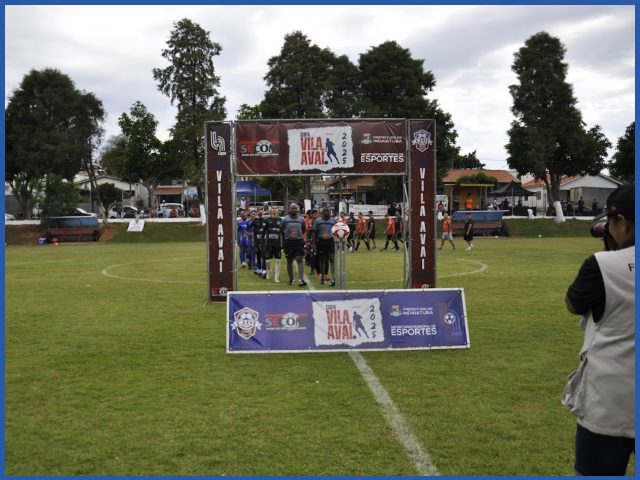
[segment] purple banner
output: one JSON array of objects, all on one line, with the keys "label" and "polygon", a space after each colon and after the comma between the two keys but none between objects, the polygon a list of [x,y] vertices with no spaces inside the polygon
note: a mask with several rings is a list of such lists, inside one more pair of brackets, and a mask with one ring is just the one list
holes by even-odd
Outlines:
[{"label": "purple banner", "polygon": [[427,289],[422,290],[353,291],[332,293],[318,292],[229,292],[227,306],[227,353],[261,353],[363,350],[470,348],[463,289]]}]

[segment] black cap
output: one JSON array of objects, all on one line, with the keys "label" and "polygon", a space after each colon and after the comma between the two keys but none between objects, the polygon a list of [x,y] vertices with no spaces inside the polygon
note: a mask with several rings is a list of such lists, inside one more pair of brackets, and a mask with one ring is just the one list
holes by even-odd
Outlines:
[{"label": "black cap", "polygon": [[606,204],[606,211],[593,218],[596,220],[605,217],[605,216],[622,215],[626,218],[635,219],[635,182],[630,184],[620,186],[609,195]]}]

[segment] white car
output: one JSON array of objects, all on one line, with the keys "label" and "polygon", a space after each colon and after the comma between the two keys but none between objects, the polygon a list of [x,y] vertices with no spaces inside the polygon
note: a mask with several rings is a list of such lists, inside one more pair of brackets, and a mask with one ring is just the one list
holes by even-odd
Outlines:
[{"label": "white car", "polygon": [[5,222],[10,221],[15,221],[15,217],[13,215],[6,213],[5,214]]},{"label": "white car", "polygon": [[[128,205],[122,205],[122,211],[121,218],[135,218],[138,212],[138,208]],[[117,219],[118,217],[116,210],[116,206],[114,205],[109,209],[108,214],[108,219]]]},{"label": "white car", "polygon": [[184,217],[184,208],[182,204],[178,203],[165,203],[160,205],[161,210],[165,207],[167,218],[173,218]]},{"label": "white car", "polygon": [[64,216],[88,216],[97,217],[99,216],[95,213],[90,213],[83,209],[78,207],[73,207],[69,208],[66,208],[63,210]]}]

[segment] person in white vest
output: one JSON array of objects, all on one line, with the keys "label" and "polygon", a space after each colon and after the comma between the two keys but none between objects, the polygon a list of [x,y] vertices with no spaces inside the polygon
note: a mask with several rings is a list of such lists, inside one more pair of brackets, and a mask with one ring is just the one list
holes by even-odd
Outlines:
[{"label": "person in white vest", "polygon": [[577,475],[625,475],[631,453],[635,451],[635,183],[619,187],[607,198],[607,212],[594,218],[607,217],[606,229],[615,242],[604,241],[606,250],[590,256],[582,265],[576,278],[568,290],[565,299],[567,308],[572,314],[583,315],[578,325],[585,330],[584,344],[580,352],[580,367],[569,378],[562,401],[577,418],[576,448],[574,469]]}]

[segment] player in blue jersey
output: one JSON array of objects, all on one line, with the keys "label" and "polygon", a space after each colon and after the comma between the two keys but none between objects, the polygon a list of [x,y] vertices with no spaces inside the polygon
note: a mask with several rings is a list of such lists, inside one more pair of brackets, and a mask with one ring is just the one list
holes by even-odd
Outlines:
[{"label": "player in blue jersey", "polygon": [[246,268],[247,237],[247,230],[249,223],[249,221],[245,212],[241,210],[240,214],[240,218],[237,222],[237,239],[241,264],[241,268]]}]

